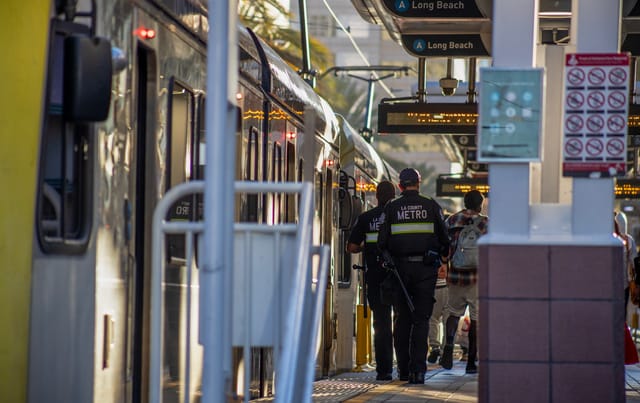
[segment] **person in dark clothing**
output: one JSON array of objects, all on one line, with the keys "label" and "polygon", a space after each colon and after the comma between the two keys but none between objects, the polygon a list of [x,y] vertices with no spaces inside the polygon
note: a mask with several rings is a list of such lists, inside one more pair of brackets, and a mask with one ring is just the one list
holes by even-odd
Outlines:
[{"label": "person in dark clothing", "polygon": [[433,309],[435,287],[440,264],[447,261],[449,252],[449,238],[441,207],[435,200],[419,194],[420,174],[415,169],[408,168],[401,170],[399,186],[402,192],[401,196],[389,202],[385,207],[378,236],[378,247],[384,256],[390,255],[415,309],[411,311],[405,295],[399,283],[393,299],[394,319],[394,342],[398,367],[399,379],[415,384],[424,383],[428,345],[429,320]]},{"label": "person in dark clothing", "polygon": [[351,253],[358,253],[364,250],[365,268],[366,272],[365,276],[367,289],[367,299],[373,314],[374,342],[375,357],[376,361],[377,380],[392,380],[393,356],[392,325],[391,318],[391,305],[381,303],[380,292],[380,284],[386,275],[386,270],[381,267],[382,260],[377,249],[377,238],[379,226],[379,219],[387,202],[395,197],[395,187],[390,181],[382,181],[376,188],[377,207],[360,214],[352,229],[347,244],[347,251]]}]

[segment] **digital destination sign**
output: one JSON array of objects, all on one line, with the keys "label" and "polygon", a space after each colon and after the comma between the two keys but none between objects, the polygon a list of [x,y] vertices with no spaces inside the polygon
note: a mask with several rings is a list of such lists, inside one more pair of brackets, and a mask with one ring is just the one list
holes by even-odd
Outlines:
[{"label": "digital destination sign", "polygon": [[629,105],[627,125],[628,131],[629,136],[640,136],[640,105],[634,104]]},{"label": "digital destination sign", "polygon": [[[488,177],[479,177],[471,178],[467,177],[445,176],[441,176],[436,179],[436,197],[463,197],[465,193],[471,190],[477,190],[485,195],[489,195],[489,190]],[[615,185],[614,194],[616,199],[640,199],[640,179],[626,178],[617,178]]]},{"label": "digital destination sign", "polygon": [[478,118],[477,104],[447,103],[380,103],[378,107],[378,130],[379,134],[392,133],[425,134],[476,134]]},{"label": "digital destination sign", "polygon": [[640,179],[621,178],[617,178],[614,191],[616,199],[640,199]]},{"label": "digital destination sign", "polygon": [[478,190],[486,196],[489,192],[488,178],[486,176],[473,178],[449,176],[441,176],[436,179],[436,197],[463,197],[466,192],[473,190]]}]

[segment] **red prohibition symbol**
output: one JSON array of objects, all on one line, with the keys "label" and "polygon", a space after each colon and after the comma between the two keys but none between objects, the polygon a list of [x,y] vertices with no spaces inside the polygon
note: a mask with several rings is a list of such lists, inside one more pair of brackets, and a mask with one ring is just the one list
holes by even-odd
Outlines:
[{"label": "red prohibition symbol", "polygon": [[585,79],[585,73],[583,69],[579,68],[573,68],[568,70],[567,77],[567,81],[573,86],[577,86],[582,85]]},{"label": "red prohibition symbol", "polygon": [[608,77],[603,69],[599,67],[595,67],[595,68],[590,69],[587,75],[587,78],[590,84],[595,86],[598,85],[602,85],[606,79]]},{"label": "red prohibition symbol", "polygon": [[584,123],[582,117],[578,115],[568,115],[570,116],[566,119],[565,126],[567,130],[568,131],[572,133],[576,133],[580,131],[583,127]]},{"label": "red prohibition symbol", "polygon": [[565,149],[566,155],[570,156],[571,157],[575,157],[580,155],[583,149],[582,141],[578,139],[574,138],[567,140],[566,144],[565,145]]},{"label": "red prohibition symbol", "polygon": [[604,119],[602,116],[598,114],[599,115],[590,115],[587,119],[586,126],[588,131],[592,133],[601,133],[605,125]]},{"label": "red prohibition symbol", "polygon": [[601,109],[604,105],[606,101],[606,99],[604,93],[600,91],[594,91],[590,93],[589,93],[587,97],[587,102],[588,106],[592,109]]},{"label": "red prohibition symbol", "polygon": [[585,149],[587,153],[591,156],[598,156],[603,153],[604,146],[602,141],[593,137],[586,142]]},{"label": "red prohibition symbol", "polygon": [[616,67],[611,70],[608,75],[609,80],[612,85],[623,85],[626,83],[627,77],[627,73],[625,69],[618,67]]},{"label": "red prohibition symbol", "polygon": [[613,156],[617,156],[621,155],[624,151],[624,143],[621,139],[615,138],[613,139],[608,140],[606,147],[606,149],[609,155]]},{"label": "red prohibition symbol", "polygon": [[626,128],[626,123],[624,117],[621,115],[611,115],[607,120],[607,126],[609,131],[613,133],[615,133],[624,132]]},{"label": "red prohibition symbol", "polygon": [[581,109],[584,104],[584,96],[581,92],[577,91],[572,91],[567,94],[566,99],[567,106],[571,109]]},{"label": "red prohibition symbol", "polygon": [[610,107],[614,109],[624,109],[626,102],[627,97],[625,93],[621,91],[613,91],[608,95],[608,99],[607,100]]}]

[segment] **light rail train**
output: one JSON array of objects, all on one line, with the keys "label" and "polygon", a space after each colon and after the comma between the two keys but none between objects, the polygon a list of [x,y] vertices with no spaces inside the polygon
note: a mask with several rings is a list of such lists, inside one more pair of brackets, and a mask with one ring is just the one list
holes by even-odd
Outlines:
[{"label": "light rail train", "polygon": [[[34,1],[27,4],[11,0],[0,13],[6,32],[29,34],[29,39],[16,34],[17,54],[2,63],[19,75],[6,87],[9,94],[20,94],[15,111],[15,133],[1,135],[3,155],[6,168],[0,176],[16,192],[12,205],[3,204],[3,239],[0,254],[17,280],[5,288],[5,302],[15,309],[1,314],[5,324],[12,323],[12,331],[3,332],[2,341],[17,351],[2,358],[2,392],[9,401],[52,402],[143,402],[148,400],[151,217],[158,202],[169,189],[184,182],[203,178],[205,139],[204,106],[207,92],[206,83],[206,43],[208,24],[205,0]],[[316,376],[321,377],[354,368],[354,307],[359,301],[359,279],[352,266],[360,257],[345,255],[344,246],[348,232],[358,213],[374,200],[375,186],[382,179],[396,180],[396,172],[272,50],[248,29],[239,26],[239,80],[237,84],[237,131],[228,138],[236,143],[235,180],[289,182],[308,180],[315,184],[314,239],[333,248],[317,353]],[[197,267],[186,267],[183,238],[168,235],[164,292],[163,401],[180,401],[188,388],[193,401],[199,400],[200,380],[197,368],[187,385],[184,376],[189,353],[192,369],[201,366],[197,331],[184,333],[184,323],[197,323],[198,301]],[[273,224],[297,221],[297,199],[293,196],[237,194],[234,220]],[[233,352],[235,371],[245,364],[251,366],[251,399],[273,395],[273,350],[256,348],[251,363],[241,363],[241,352]],[[202,215],[201,199],[195,196],[183,199],[172,208],[170,220],[199,220]],[[316,133],[303,133],[305,107],[316,110]],[[305,141],[316,142],[313,161],[303,161],[301,148]],[[314,178],[303,178],[303,165],[313,164]],[[27,32],[18,24],[27,18],[35,25]],[[185,280],[190,275],[196,280],[190,284]]]}]

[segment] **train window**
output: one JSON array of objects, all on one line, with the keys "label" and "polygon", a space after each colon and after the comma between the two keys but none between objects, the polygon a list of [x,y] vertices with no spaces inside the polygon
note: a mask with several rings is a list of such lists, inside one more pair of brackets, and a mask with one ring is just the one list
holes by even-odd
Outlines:
[{"label": "train window", "polygon": [[[170,95],[168,109],[169,122],[168,141],[169,147],[167,151],[168,158],[167,165],[168,175],[167,188],[172,187],[192,179],[194,138],[193,131],[193,115],[195,98],[194,93],[173,79],[169,83]],[[187,195],[173,204],[168,213],[168,219],[189,221],[195,218],[191,207],[195,204],[193,195]],[[169,261],[178,264],[184,263],[186,257],[185,250],[185,238],[181,235],[167,235],[168,248],[167,257]]]},{"label": "train window", "polygon": [[[295,177],[296,170],[295,163],[296,160],[295,155],[295,145],[291,142],[287,140],[286,147],[286,155],[285,178],[286,182],[295,182]],[[295,194],[287,194],[285,200],[285,209],[286,213],[285,222],[295,222]]]},{"label": "train window", "polygon": [[39,242],[44,253],[77,254],[85,251],[90,238],[92,210],[92,192],[93,143],[92,138],[93,130],[90,124],[65,120],[64,101],[64,87],[65,65],[64,43],[66,37],[73,33],[88,34],[88,28],[82,25],[57,20],[52,23],[52,29],[49,53],[46,101],[42,133],[39,172],[39,187],[36,226]]},{"label": "train window", "polygon": [[[245,163],[245,168],[244,179],[248,181],[254,181],[258,180],[258,162],[259,136],[260,132],[257,128],[252,126],[249,130],[249,133]],[[245,214],[243,215],[245,220],[249,222],[258,222],[258,195],[254,194],[249,194],[247,197],[247,209]]]},{"label": "train window", "polygon": [[[282,182],[283,178],[282,171],[283,171],[283,167],[282,145],[278,143],[274,143],[272,153],[271,170],[272,168],[271,180],[275,182]],[[272,223],[279,223],[281,219],[282,214],[282,203],[283,197],[281,193],[276,193],[278,194],[273,195],[272,206]]]},{"label": "train window", "polygon": [[203,95],[197,97],[196,106],[197,104],[196,118],[196,135],[194,141],[194,167],[195,171],[194,174],[196,179],[204,179],[204,170],[206,158],[206,134],[205,129],[206,97]]},{"label": "train window", "polygon": [[170,148],[169,152],[170,158],[168,169],[169,169],[169,188],[185,181],[192,179],[192,141],[193,139],[192,130],[194,94],[185,87],[177,82],[173,81],[170,85],[171,96],[170,113],[170,130],[169,134]]}]

